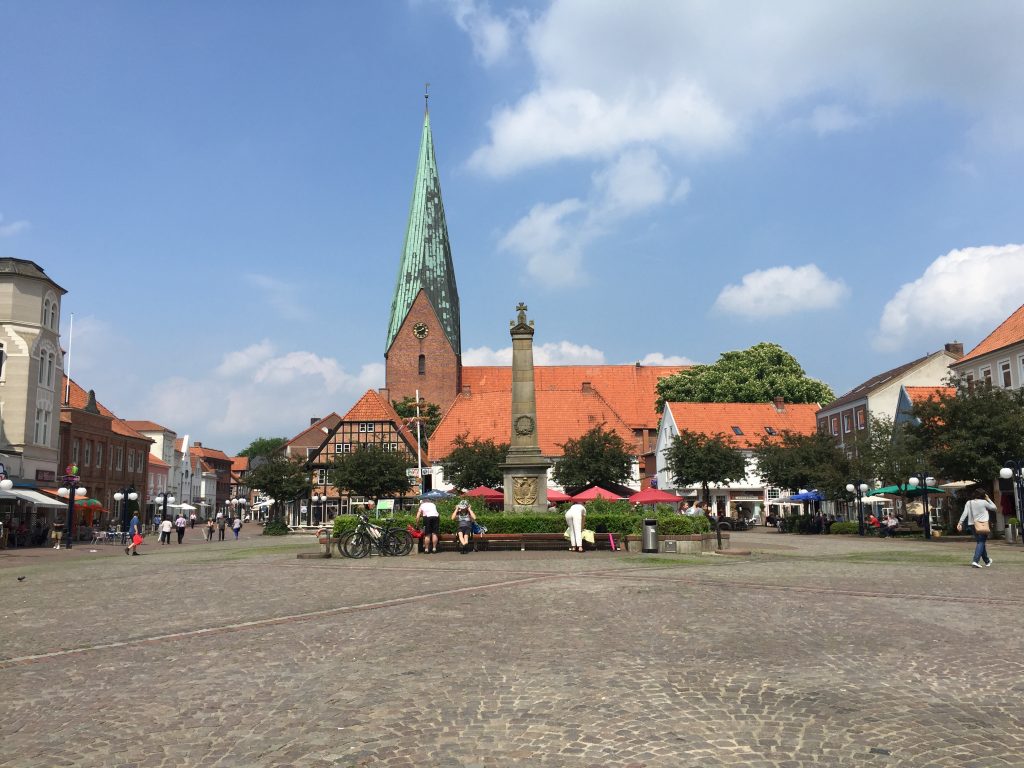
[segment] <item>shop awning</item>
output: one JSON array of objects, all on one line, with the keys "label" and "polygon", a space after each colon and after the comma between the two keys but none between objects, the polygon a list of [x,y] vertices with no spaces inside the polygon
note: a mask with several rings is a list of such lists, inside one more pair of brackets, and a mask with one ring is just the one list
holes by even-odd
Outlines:
[{"label": "shop awning", "polygon": [[36,491],[25,489],[14,488],[6,492],[0,492],[0,498],[9,498],[14,497],[38,506],[56,507],[58,508],[67,506],[66,502],[62,502],[58,500],[44,495]]}]

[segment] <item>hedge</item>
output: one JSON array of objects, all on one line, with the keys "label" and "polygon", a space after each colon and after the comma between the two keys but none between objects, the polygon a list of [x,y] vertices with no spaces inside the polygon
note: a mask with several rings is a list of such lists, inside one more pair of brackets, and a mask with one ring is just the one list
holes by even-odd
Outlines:
[{"label": "hedge", "polygon": [[858,522],[833,522],[830,527],[829,530],[831,534],[839,534],[854,535],[859,533],[859,526]]},{"label": "hedge", "polygon": [[[499,534],[532,533],[561,533],[567,528],[563,513],[507,513],[489,511],[477,513],[478,522],[487,528],[488,533]],[[592,512],[588,509],[585,526],[597,533],[640,534],[644,517],[633,512]],[[661,515],[656,515],[660,535],[689,535],[707,532],[712,529],[706,516]],[[334,518],[333,533],[336,537],[355,528],[358,522],[358,515],[342,515]],[[441,511],[440,528],[441,533],[456,533],[458,523],[450,519],[451,511],[446,514]],[[396,524],[402,528],[415,523],[415,514],[395,514],[394,519]]]}]

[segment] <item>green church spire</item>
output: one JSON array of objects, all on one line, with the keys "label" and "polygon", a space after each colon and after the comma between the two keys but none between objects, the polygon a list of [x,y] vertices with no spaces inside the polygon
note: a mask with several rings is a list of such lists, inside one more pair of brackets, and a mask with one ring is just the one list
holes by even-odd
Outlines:
[{"label": "green church spire", "polygon": [[430,125],[429,112],[425,112],[416,174],[403,250],[392,304],[385,351],[389,350],[420,290],[424,290],[456,355],[461,355],[460,308]]}]

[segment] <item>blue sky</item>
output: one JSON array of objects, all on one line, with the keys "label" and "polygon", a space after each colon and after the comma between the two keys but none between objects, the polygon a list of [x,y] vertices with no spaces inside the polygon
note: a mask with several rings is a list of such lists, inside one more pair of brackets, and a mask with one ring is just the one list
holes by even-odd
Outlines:
[{"label": "blue sky", "polygon": [[461,302],[464,360],[476,364],[508,359],[507,322],[523,299],[536,321],[539,362],[714,361],[721,352],[768,340],[780,343],[837,391],[956,339],[971,346],[1024,301],[1024,45],[1024,7],[1008,3],[727,3],[560,0],[507,4],[468,0],[396,2],[0,2],[0,255],[34,260],[69,291],[63,306],[64,344],[73,312],[72,376],[123,418],[151,419],[232,452],[257,435],[293,435],[309,417],[347,409],[364,389],[383,385],[383,345],[416,162],[426,82]]}]

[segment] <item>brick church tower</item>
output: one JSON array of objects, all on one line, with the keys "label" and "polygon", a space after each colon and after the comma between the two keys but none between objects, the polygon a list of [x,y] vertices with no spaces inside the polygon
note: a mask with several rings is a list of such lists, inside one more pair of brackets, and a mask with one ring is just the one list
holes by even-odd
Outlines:
[{"label": "brick church tower", "polygon": [[404,244],[391,310],[385,349],[386,385],[390,399],[397,400],[414,396],[417,389],[425,401],[438,404],[444,412],[461,389],[461,342],[459,301],[434,151],[428,109],[424,117],[417,169]]}]

